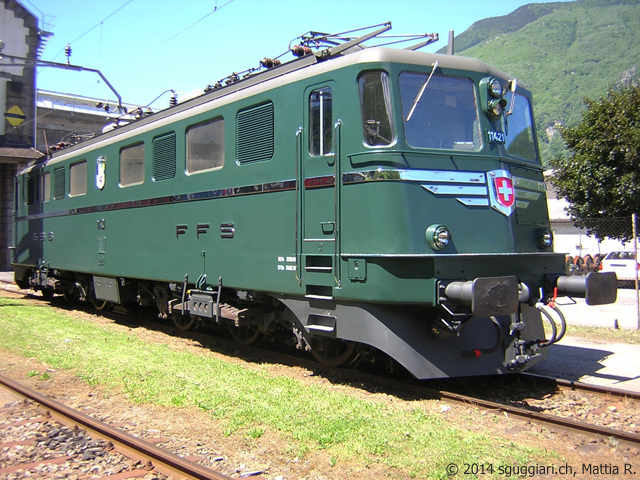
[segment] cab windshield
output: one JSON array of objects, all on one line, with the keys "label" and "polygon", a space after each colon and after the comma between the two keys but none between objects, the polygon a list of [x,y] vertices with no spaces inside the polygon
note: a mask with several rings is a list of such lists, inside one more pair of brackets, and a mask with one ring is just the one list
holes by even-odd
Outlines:
[{"label": "cab windshield", "polygon": [[[512,115],[507,116],[504,122],[505,140],[506,151],[509,155],[519,157],[533,162],[537,162],[537,155],[533,133],[533,123],[530,104],[528,98],[522,94],[516,93],[515,98],[515,102]],[[507,110],[511,108],[511,95],[506,95],[509,103],[506,107]]]},{"label": "cab windshield", "polygon": [[430,76],[426,73],[402,72],[399,78],[405,136],[407,142],[411,147],[473,151],[481,149],[481,140],[474,85],[469,79],[435,75]]}]

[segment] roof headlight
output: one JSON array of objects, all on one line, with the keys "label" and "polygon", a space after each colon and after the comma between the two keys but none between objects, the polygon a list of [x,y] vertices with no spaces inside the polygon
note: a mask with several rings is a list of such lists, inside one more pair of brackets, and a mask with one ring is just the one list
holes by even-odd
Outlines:
[{"label": "roof headlight", "polygon": [[491,121],[496,121],[501,119],[505,111],[508,102],[504,97],[504,90],[502,81],[495,77],[486,77],[479,81],[479,87],[480,99],[483,106],[483,110]]},{"label": "roof headlight", "polygon": [[489,80],[488,85],[489,92],[493,98],[501,98],[503,94],[503,88],[502,84],[498,78],[493,78]]},{"label": "roof headlight", "polygon": [[425,236],[427,242],[432,249],[440,251],[444,249],[451,243],[452,237],[450,232],[448,228],[444,225],[434,224],[427,228]]}]

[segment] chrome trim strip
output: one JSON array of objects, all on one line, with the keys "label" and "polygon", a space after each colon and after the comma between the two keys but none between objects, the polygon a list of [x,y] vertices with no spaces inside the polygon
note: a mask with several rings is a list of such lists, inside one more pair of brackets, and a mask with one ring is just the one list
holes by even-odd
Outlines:
[{"label": "chrome trim strip", "polygon": [[444,185],[422,185],[422,187],[432,193],[439,195],[461,195],[484,196],[488,196],[488,189],[484,186],[466,186]]},{"label": "chrome trim strip", "polygon": [[455,200],[457,200],[464,205],[474,207],[489,207],[489,202],[488,198],[458,198]]},{"label": "chrome trim strip", "polygon": [[482,172],[470,172],[448,171],[426,170],[389,170],[379,169],[375,170],[362,172],[346,173],[342,175],[343,184],[361,183],[371,181],[408,181],[438,183],[445,183],[486,184],[486,175]]},{"label": "chrome trim strip", "polygon": [[[456,199],[464,205],[475,207],[486,207],[490,205],[486,174],[482,172],[427,170],[392,170],[378,169],[369,171],[346,173],[342,174],[343,185],[380,181],[397,181],[420,182],[424,189],[435,195],[460,195]],[[162,205],[266,193],[296,190],[297,184],[295,179],[281,181],[183,194],[92,206],[16,217],[16,221],[34,220],[72,215],[112,211],[134,208]],[[517,208],[527,208],[529,204],[527,200],[536,201],[547,188],[544,183],[513,176],[513,184],[525,188],[516,190]],[[335,186],[335,177],[331,175],[306,178],[304,182],[305,189]]]},{"label": "chrome trim strip", "polygon": [[262,193],[269,193],[296,190],[297,181],[292,179],[283,181],[214,190],[169,196],[158,197],[140,200],[98,205],[58,211],[20,216],[15,218],[16,221],[34,220],[72,215],[94,213],[172,204],[188,202],[250,195]]}]

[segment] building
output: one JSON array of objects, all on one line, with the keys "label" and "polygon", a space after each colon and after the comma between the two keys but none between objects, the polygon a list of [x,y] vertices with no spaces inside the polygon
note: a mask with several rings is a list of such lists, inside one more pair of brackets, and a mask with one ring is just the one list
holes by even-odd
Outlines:
[{"label": "building", "polygon": [[[37,125],[36,148],[41,151],[46,153],[50,146],[68,143],[74,144],[92,137],[117,123],[123,124],[135,119],[130,115],[120,113],[117,108],[118,102],[101,100],[85,96],[38,90],[37,95]],[[123,104],[124,109],[129,112],[136,112],[137,106]]]},{"label": "building", "polygon": [[[570,218],[566,208],[568,204],[563,198],[559,198],[556,191],[551,182],[546,181],[547,189],[547,204],[549,212],[550,226],[554,233],[554,251],[567,254],[576,262],[578,258],[584,259],[588,256],[595,259],[596,255],[601,257],[610,252],[619,250],[634,251],[635,246],[633,241],[625,242],[608,238],[601,238],[589,233],[587,229],[577,227]],[[629,229],[632,221],[631,217],[627,218],[610,218],[601,220],[606,227],[613,232]],[[546,171],[545,177],[552,175],[552,171]]]},{"label": "building", "polygon": [[10,268],[10,247],[12,243],[12,219],[15,173],[26,165],[43,157],[43,154],[35,149],[36,109],[36,70],[33,64],[25,66],[24,61],[17,62],[7,57],[17,57],[37,61],[50,34],[41,28],[39,18],[16,0],[0,0],[0,270]]}]

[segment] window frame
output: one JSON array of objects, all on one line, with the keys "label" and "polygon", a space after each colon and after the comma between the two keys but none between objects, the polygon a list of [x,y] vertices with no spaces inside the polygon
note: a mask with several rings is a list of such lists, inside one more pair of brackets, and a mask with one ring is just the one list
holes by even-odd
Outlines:
[{"label": "window frame", "polygon": [[[470,78],[463,76],[457,76],[438,74],[431,75],[426,72],[415,70],[404,70],[398,74],[398,86],[400,94],[400,104],[405,141],[409,147],[417,149],[443,150],[461,152],[480,152],[483,148],[483,138],[481,130],[481,120],[479,106],[479,99],[476,83]],[[413,93],[405,97],[408,93],[406,89],[410,88],[403,79],[411,76],[417,76],[424,77],[425,81],[430,78],[429,83],[424,91],[416,90],[422,93],[418,104],[422,109],[417,108],[411,119],[407,121],[407,116],[416,97]],[[420,131],[421,142],[415,142],[415,133],[411,134],[410,123],[417,121],[420,115],[432,119],[433,132]],[[461,92],[453,92],[453,82],[450,92],[443,88],[447,84],[441,84],[440,88],[434,92],[428,90],[436,88],[441,81],[457,82],[460,86],[465,85],[464,95],[470,95],[473,105],[467,104],[467,108],[458,108],[459,102],[464,107]],[[438,128],[444,125],[460,125],[464,129],[471,126],[470,136],[460,135],[459,131],[454,132],[453,128],[446,129]],[[451,113],[460,118],[466,114],[473,115],[473,120],[469,122],[454,122],[455,118],[447,117]],[[441,95],[435,99],[441,102],[428,103],[428,97],[431,92]],[[438,141],[441,145],[429,145],[428,141]],[[443,141],[450,140],[450,146]],[[445,114],[445,109],[453,109]],[[404,104],[408,100],[409,105]]]},{"label": "window frame", "polygon": [[[398,131],[391,90],[392,90],[390,75],[386,70],[380,69],[366,70],[359,73],[357,80],[358,90],[358,94],[362,124],[362,136],[364,146],[368,148],[388,148],[393,146],[397,143]],[[390,138],[388,139],[380,135],[380,130],[381,122],[374,126],[369,122],[376,121],[366,118],[364,96],[366,92],[365,88],[367,80],[366,77],[372,74],[378,74],[383,101],[387,124],[385,128],[389,128]],[[387,141],[387,143],[370,143],[367,139],[368,137],[373,138],[379,138]],[[373,108],[379,108],[379,104]],[[377,114],[382,112],[374,112]]]},{"label": "window frame", "polygon": [[[88,171],[88,167],[86,159],[85,159],[69,164],[69,197],[76,197],[86,195],[88,190],[88,183],[87,179]],[[83,170],[79,167],[85,166]],[[79,186],[81,189],[77,190]]]},{"label": "window frame", "polygon": [[[333,142],[333,92],[331,86],[326,85],[321,87],[315,88],[309,93],[308,100],[308,125],[309,129],[308,142],[308,147],[309,155],[313,157],[320,157],[334,155]],[[314,94],[318,94],[320,99],[318,108],[314,106]],[[325,110],[328,103],[329,111],[329,121],[325,125]],[[316,149],[316,139],[318,144]],[[328,91],[329,95],[325,96]],[[324,100],[328,97],[328,101]],[[328,145],[328,148],[323,148]]]},{"label": "window frame", "polygon": [[[203,173],[223,169],[226,159],[226,124],[224,116],[220,115],[189,126],[185,130],[185,171],[187,175]],[[194,137],[198,131],[203,132],[204,127],[212,127],[216,139],[221,139],[221,151],[216,151],[217,156],[221,163],[211,167],[192,169],[195,159],[190,158],[191,151],[196,142],[190,142],[190,133],[194,131]],[[200,158],[199,162],[203,162]],[[216,160],[214,155],[213,160]]]},{"label": "window frame", "polygon": [[51,172],[43,172],[39,177],[39,195],[40,203],[48,203],[51,199]]},{"label": "window frame", "polygon": [[[144,184],[146,177],[146,146],[144,141],[139,141],[120,148],[119,151],[119,186],[122,188]],[[126,172],[127,176],[126,183],[123,174],[124,168],[123,159],[123,152],[128,152],[141,147],[142,149],[142,155],[131,159],[140,158],[142,159],[141,167],[137,168],[142,171],[141,179],[137,178],[141,175],[138,174],[133,181],[130,181],[131,171]],[[125,165],[136,165],[130,162]]]}]

